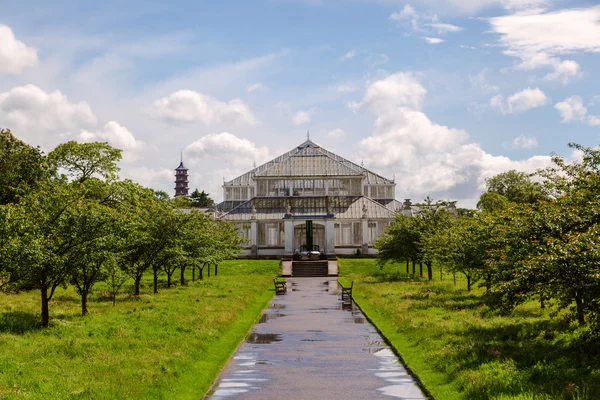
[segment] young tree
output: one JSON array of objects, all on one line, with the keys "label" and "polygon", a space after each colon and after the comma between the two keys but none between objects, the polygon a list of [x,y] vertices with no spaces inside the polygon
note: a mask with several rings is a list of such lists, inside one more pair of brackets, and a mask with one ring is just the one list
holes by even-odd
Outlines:
[{"label": "young tree", "polygon": [[105,280],[107,284],[110,293],[113,300],[113,306],[117,305],[116,304],[116,297],[124,283],[129,279],[128,275],[122,270],[116,261],[115,257],[106,260],[103,265],[104,267]]},{"label": "young tree", "polygon": [[39,187],[39,182],[45,179],[49,176],[49,170],[46,159],[40,149],[32,147],[15,137],[10,130],[0,129],[0,205],[16,202],[19,194],[23,195],[28,191],[35,190]]},{"label": "young tree", "polygon": [[89,178],[94,177],[100,177],[109,182],[117,179],[119,168],[117,164],[121,159],[122,155],[122,151],[102,142],[80,143],[74,141],[71,141],[58,145],[53,151],[48,154],[48,160],[51,166],[58,171],[63,170],[67,172],[67,176],[72,180],[82,183]]}]

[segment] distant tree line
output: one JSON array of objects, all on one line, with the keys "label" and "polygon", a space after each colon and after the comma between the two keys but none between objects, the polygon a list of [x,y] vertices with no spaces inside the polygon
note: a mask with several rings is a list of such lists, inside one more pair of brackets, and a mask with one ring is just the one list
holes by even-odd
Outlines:
[{"label": "distant tree line", "polygon": [[139,295],[141,280],[145,273],[151,271],[154,278],[154,293],[158,293],[158,276],[166,273],[169,288],[177,271],[183,286],[185,269],[199,270],[201,279],[204,268],[214,266],[215,271],[222,260],[238,255],[240,239],[234,227],[198,211],[185,212],[163,193],[153,191],[129,180],[119,180],[117,163],[121,158],[121,150],[113,148],[106,143],[78,143],[73,141],[61,144],[48,154],[19,140],[9,130],[0,130],[0,290],[7,293],[23,290],[36,290],[40,292],[42,326],[49,326],[49,303],[58,287],[72,284],[81,298],[82,316],[88,312],[88,298],[96,283],[105,281],[114,300],[127,280],[133,281],[134,295]]},{"label": "distant tree line", "polygon": [[520,304],[535,299],[544,307],[551,305],[583,326],[587,325],[596,336],[600,333],[600,150],[570,144],[581,156],[581,160],[569,163],[559,156],[553,156],[553,166],[531,175],[515,171],[505,172],[487,180],[487,190],[481,195],[475,212],[450,215],[445,204],[428,200],[415,217],[408,217],[400,215],[376,244],[380,252],[381,267],[388,261],[406,262],[408,274],[410,261],[415,274],[415,263],[428,265],[428,279],[432,279],[431,263],[437,261],[444,271],[454,274],[459,273],[466,277],[468,291],[477,283],[486,289],[482,299],[491,307],[507,314]]}]

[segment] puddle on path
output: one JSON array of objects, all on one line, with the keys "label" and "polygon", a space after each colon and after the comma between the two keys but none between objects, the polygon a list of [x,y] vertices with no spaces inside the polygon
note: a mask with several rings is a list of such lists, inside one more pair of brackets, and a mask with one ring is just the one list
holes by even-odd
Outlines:
[{"label": "puddle on path", "polygon": [[258,322],[260,324],[268,322],[270,320],[286,316],[286,314],[274,313],[264,313]]},{"label": "puddle on path", "polygon": [[269,303],[268,308],[273,309],[282,309],[286,308],[286,305],[282,304],[270,304]]},{"label": "puddle on path", "polygon": [[251,344],[269,344],[274,342],[278,342],[282,341],[281,335],[273,333],[250,333],[247,338],[246,341]]}]

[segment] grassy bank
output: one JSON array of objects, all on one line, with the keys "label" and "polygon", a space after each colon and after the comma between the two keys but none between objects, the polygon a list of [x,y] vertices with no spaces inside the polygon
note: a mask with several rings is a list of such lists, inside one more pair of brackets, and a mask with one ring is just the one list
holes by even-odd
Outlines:
[{"label": "grassy bank", "polygon": [[389,264],[381,271],[374,260],[366,259],[340,259],[340,272],[347,281],[353,280],[355,300],[396,348],[410,367],[437,400],[465,399],[600,399],[600,350],[598,344],[585,338],[585,331],[561,317],[550,318],[553,308],[540,309],[539,303],[532,302],[519,307],[509,316],[501,316],[489,310],[481,301],[482,289],[466,290],[466,280],[457,275],[456,286],[451,275],[446,275],[441,282],[439,271],[434,272],[435,281],[431,282],[406,275],[405,265]]},{"label": "grassy bank", "polygon": [[157,295],[152,295],[151,276],[144,282],[141,296],[120,295],[114,308],[111,299],[104,295],[101,283],[90,300],[90,316],[80,317],[79,298],[72,288],[58,289],[51,304],[51,328],[39,328],[39,293],[34,291],[11,295],[0,294],[0,399],[67,399],[71,398],[96,399],[198,399],[206,392],[220,370],[273,294],[272,277],[278,273],[278,261],[232,261],[220,264],[218,277],[205,277],[203,281],[189,282],[189,286],[166,289],[166,282],[160,281],[163,287]]}]

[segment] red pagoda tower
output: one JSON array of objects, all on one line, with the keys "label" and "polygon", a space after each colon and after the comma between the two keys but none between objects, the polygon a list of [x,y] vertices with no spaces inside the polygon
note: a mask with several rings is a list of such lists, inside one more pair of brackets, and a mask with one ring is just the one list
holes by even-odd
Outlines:
[{"label": "red pagoda tower", "polygon": [[182,158],[180,164],[175,170],[176,171],[175,178],[175,197],[180,196],[188,196],[189,187],[188,186],[189,181],[188,178],[188,169],[184,166]]}]

